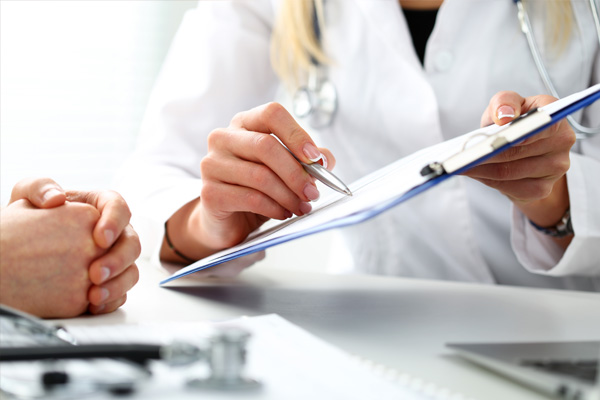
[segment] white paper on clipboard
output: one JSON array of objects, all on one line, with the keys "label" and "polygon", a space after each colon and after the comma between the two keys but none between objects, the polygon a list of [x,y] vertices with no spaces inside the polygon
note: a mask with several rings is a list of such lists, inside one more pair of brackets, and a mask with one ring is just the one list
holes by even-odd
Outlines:
[{"label": "white paper on clipboard", "polygon": [[[568,115],[592,103],[600,98],[600,83],[585,90],[576,93],[540,108],[542,118],[532,119],[526,124],[527,117],[511,128],[512,124],[503,126],[492,125],[418,151],[368,175],[348,185],[354,196],[350,197],[334,192],[313,204],[313,209],[310,214],[283,221],[271,221],[249,236],[245,242],[214,254],[183,268],[161,282],[163,284],[183,276],[286,242],[330,229],[356,224],[369,219],[396,205],[401,203],[453,176],[475,165],[557,122]],[[442,169],[439,173],[422,176],[421,171],[427,166],[433,164],[443,164],[448,161],[449,171]],[[476,135],[485,137],[485,140],[470,144]],[[489,146],[486,142],[493,142],[494,146]]]}]

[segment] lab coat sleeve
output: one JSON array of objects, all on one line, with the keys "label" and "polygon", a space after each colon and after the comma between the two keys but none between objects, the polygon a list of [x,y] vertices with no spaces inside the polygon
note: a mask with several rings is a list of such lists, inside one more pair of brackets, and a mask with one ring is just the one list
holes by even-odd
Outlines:
[{"label": "lab coat sleeve", "polygon": [[207,152],[207,135],[216,128],[227,127],[234,114],[273,100],[278,84],[269,62],[269,50],[273,11],[270,0],[213,2],[199,1],[198,7],[186,14],[175,37],[152,92],[142,124],[135,151],[120,169],[116,181],[116,187],[123,195],[132,210],[132,223],[142,242],[142,255],[158,261],[158,252],[164,236],[164,222],[185,204],[199,197],[202,185],[199,169],[201,159]]},{"label": "lab coat sleeve", "polygon": [[[567,175],[572,222],[575,233],[573,240],[564,252],[547,236],[533,228],[524,215],[513,205],[513,227],[511,237],[512,246],[521,264],[530,272],[555,276],[579,275],[600,276],[600,186],[597,181],[600,174],[600,133],[582,140],[575,145],[571,155],[571,165]],[[584,126],[600,127],[600,100],[585,109],[581,121]],[[600,56],[597,56],[589,86],[600,82]]]},{"label": "lab coat sleeve", "polygon": [[518,209],[513,206],[513,228],[511,237],[512,245],[521,264],[530,272],[554,276],[581,275],[600,275],[600,206],[600,187],[596,181],[600,175],[600,162],[594,159],[577,154],[571,154],[571,167],[567,174],[567,179],[571,204],[570,209],[575,236],[568,247],[564,252],[553,242],[551,238],[535,229]]}]

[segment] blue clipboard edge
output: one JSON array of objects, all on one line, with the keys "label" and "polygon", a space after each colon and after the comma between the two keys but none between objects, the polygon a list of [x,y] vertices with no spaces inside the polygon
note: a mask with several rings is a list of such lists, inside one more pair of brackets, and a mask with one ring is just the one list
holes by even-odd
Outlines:
[{"label": "blue clipboard edge", "polygon": [[[159,283],[161,286],[176,279],[207,269],[222,263],[284,243],[306,236],[337,228],[358,224],[372,218],[397,205],[427,190],[453,176],[458,175],[488,159],[493,157],[516,143],[508,143],[489,154],[451,173],[435,177],[411,189],[399,196],[381,204],[367,211],[359,212],[305,231],[275,238],[262,243],[258,246],[237,251],[206,265],[163,280]],[[551,121],[523,136],[520,141],[527,139],[542,131],[573,113],[591,104],[600,99],[600,89],[551,115]]]}]

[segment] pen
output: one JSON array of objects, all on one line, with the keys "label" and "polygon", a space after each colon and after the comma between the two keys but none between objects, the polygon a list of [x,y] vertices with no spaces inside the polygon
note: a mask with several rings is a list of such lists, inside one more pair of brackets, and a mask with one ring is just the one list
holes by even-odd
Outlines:
[{"label": "pen", "polygon": [[9,331],[15,329],[30,338],[36,338],[45,342],[51,341],[66,344],[76,344],[76,340],[63,328],[59,326],[54,326],[45,323],[41,320],[35,317],[5,305],[0,305],[0,321],[5,318],[9,319],[12,328],[9,330],[6,325],[2,325],[3,329],[0,336],[4,341],[9,341],[8,337],[12,332]]},{"label": "pen", "polygon": [[320,164],[318,163],[307,164],[301,161],[288,149],[290,153],[303,167],[309,174],[330,188],[348,196],[352,196],[352,193],[348,187],[335,175]]}]

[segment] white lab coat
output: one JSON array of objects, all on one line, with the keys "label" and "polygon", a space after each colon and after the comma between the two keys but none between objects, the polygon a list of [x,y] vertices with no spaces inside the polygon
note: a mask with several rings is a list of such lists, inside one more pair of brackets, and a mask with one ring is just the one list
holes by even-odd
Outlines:
[{"label": "white lab coat", "polygon": [[[337,159],[336,174],[350,182],[403,156],[477,128],[482,114],[491,97],[500,90],[513,90],[525,96],[546,93],[518,24],[515,5],[509,0],[446,0],[439,11],[436,24],[427,46],[424,69],[419,62],[397,0],[327,0],[325,6],[326,26],[322,43],[334,62],[327,74],[339,92],[339,108],[332,126],[319,132],[319,145],[330,148]],[[466,177],[455,177],[372,220],[343,230],[354,255],[354,268],[359,272],[437,279],[591,290],[600,290],[600,135],[576,144],[567,176],[575,237],[565,253],[548,238],[536,231],[502,194]],[[226,127],[236,113],[270,101],[284,99],[283,90],[269,63],[269,42],[278,0],[229,1],[200,1],[197,9],[186,14],[151,96],[135,154],[122,170],[119,188],[132,207],[135,224],[146,252],[161,245],[164,221],[186,203],[198,197],[202,184],[198,166],[206,150],[206,135],[216,127]],[[564,96],[600,81],[600,51],[587,1],[574,0],[576,28],[567,49],[558,56],[549,56],[544,38],[544,11],[532,9],[530,16],[536,36],[557,89]],[[587,125],[600,126],[600,103],[575,116]],[[533,2],[540,9],[544,2]]]}]

